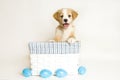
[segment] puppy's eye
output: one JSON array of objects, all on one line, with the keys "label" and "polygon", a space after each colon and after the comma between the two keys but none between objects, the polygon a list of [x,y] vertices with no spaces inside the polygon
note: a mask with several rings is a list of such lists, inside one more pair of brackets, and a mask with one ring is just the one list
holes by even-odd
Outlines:
[{"label": "puppy's eye", "polygon": [[63,18],[63,15],[59,16],[62,18]]},{"label": "puppy's eye", "polygon": [[68,15],[69,19],[71,16],[72,15]]}]

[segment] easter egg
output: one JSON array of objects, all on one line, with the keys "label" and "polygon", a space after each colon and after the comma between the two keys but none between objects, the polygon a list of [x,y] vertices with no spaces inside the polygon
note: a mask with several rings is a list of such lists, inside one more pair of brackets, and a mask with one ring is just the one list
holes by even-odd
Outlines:
[{"label": "easter egg", "polygon": [[66,75],[67,77],[67,72],[63,69],[57,69],[55,73],[56,77],[61,78],[65,77]]},{"label": "easter egg", "polygon": [[79,67],[78,72],[80,75],[84,75],[86,72],[86,68],[84,66],[80,66],[82,67]]},{"label": "easter egg", "polygon": [[43,78],[47,78],[51,76],[52,74],[52,72],[51,71],[47,69],[43,69],[42,71],[41,69],[40,76]]},{"label": "easter egg", "polygon": [[25,68],[22,72],[22,73],[24,76],[25,77],[29,77],[33,74],[32,73],[30,68]]}]

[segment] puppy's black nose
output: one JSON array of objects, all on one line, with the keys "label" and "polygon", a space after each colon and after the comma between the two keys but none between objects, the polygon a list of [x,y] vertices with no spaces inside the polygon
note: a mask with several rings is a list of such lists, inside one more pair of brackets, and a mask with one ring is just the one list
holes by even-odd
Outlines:
[{"label": "puppy's black nose", "polygon": [[69,20],[65,19],[64,18],[64,22],[67,22]]}]

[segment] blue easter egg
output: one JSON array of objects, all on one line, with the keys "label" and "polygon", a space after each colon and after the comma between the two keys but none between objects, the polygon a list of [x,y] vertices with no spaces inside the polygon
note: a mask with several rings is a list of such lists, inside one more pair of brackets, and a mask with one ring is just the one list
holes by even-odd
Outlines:
[{"label": "blue easter egg", "polygon": [[86,68],[84,66],[80,66],[82,67],[79,67],[78,72],[80,75],[84,75],[86,72]]},{"label": "blue easter egg", "polygon": [[25,77],[29,77],[33,74],[32,73],[30,68],[25,68],[22,72],[22,73],[24,76]]},{"label": "blue easter egg", "polygon": [[47,69],[43,69],[40,73],[40,76],[43,78],[47,78],[51,76],[52,74],[52,72],[51,71]]},{"label": "blue easter egg", "polygon": [[66,76],[67,76],[67,72],[63,69],[57,69],[55,73],[55,74],[58,78],[62,78]]}]

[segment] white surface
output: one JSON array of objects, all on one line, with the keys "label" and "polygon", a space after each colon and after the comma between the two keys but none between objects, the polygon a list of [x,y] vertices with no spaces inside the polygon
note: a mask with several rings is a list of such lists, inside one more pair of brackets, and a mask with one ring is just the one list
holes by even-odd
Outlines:
[{"label": "white surface", "polygon": [[[87,69],[87,74],[84,76],[79,76],[85,80],[120,80],[120,26],[120,0],[66,0],[53,0],[55,1],[47,0],[0,0],[0,56],[0,80],[31,80],[35,79],[38,80],[42,80],[41,78],[37,77],[24,78],[21,74],[22,69],[30,66],[28,46],[27,45],[29,41],[46,41],[50,39],[54,36],[54,32],[55,28],[58,24],[52,17],[52,15],[58,8],[69,7],[74,9],[78,11],[80,16],[76,19],[75,23],[77,32],[79,36],[78,37],[81,41],[81,56],[80,61],[81,65],[85,65]],[[58,80],[55,78],[51,77],[52,79],[53,80]]]}]

